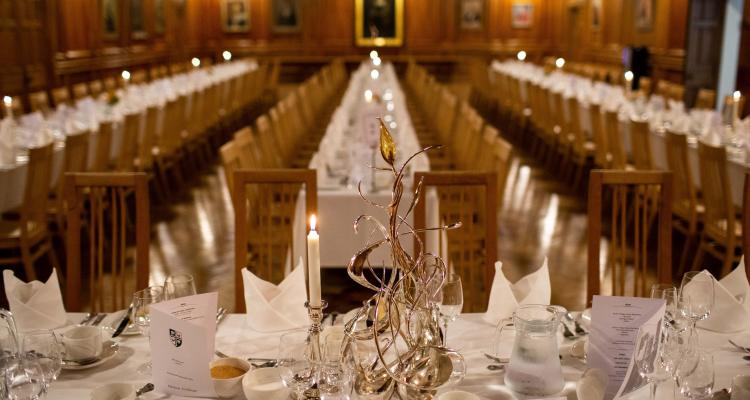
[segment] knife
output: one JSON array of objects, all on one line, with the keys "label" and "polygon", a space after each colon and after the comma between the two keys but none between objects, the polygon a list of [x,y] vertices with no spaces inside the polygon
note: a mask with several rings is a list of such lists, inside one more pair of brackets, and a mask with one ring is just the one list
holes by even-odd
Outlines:
[{"label": "knife", "polygon": [[134,303],[132,302],[131,302],[122,320],[115,331],[112,336],[112,338],[114,338],[120,335],[126,328],[129,324],[130,322],[130,316],[132,312],[134,307]]}]

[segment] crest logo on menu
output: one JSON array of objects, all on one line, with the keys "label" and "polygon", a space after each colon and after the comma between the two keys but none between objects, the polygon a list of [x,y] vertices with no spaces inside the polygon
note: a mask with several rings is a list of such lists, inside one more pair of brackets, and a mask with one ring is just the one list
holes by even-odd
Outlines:
[{"label": "crest logo on menu", "polygon": [[177,331],[173,329],[169,329],[170,340],[172,344],[176,347],[180,347],[183,343],[182,336],[181,332]]}]

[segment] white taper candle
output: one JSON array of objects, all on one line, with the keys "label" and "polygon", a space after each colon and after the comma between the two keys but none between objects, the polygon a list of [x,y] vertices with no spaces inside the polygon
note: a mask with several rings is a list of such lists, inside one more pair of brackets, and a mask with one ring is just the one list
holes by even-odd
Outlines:
[{"label": "white taper candle", "polygon": [[320,257],[319,236],[316,230],[316,218],[314,214],[310,218],[310,231],[307,237],[308,272],[309,298],[309,305],[312,307],[319,307],[321,304],[321,291],[320,268]]}]

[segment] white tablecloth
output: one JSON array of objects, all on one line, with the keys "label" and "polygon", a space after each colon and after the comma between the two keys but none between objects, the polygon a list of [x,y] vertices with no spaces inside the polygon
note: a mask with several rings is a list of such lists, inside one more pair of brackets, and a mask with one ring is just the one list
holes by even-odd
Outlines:
[{"label": "white tablecloth", "polygon": [[[464,314],[455,322],[450,325],[448,343],[462,353],[467,363],[467,376],[456,389],[473,392],[485,399],[520,399],[505,387],[502,371],[490,371],[485,368],[491,363],[482,355],[492,343],[494,336],[494,327],[483,321],[480,314]],[[148,340],[140,336],[122,338],[120,352],[106,363],[88,370],[76,371],[63,371],[57,382],[52,385],[48,398],[59,400],[76,400],[87,399],[91,390],[101,385],[114,382],[129,382],[139,387],[150,380],[135,371],[140,365],[148,360],[149,352]],[[246,357],[277,357],[279,334],[259,333],[248,327],[244,315],[232,313],[217,328],[216,349],[233,356]],[[733,349],[726,340],[731,338],[750,344],[750,332],[729,335],[712,333],[700,330],[700,346],[713,354],[716,366],[716,388],[730,388],[732,377],[739,374],[750,374],[750,363],[741,359],[742,354]],[[570,400],[576,399],[575,385],[586,367],[582,362],[568,356],[565,349],[571,344],[567,341],[561,344],[563,371],[566,382],[564,394]],[[153,392],[141,397],[146,400],[178,398]],[[640,391],[630,396],[632,400],[648,399],[647,391]],[[83,314],[70,314],[70,321],[81,321]],[[118,315],[110,315],[103,324],[111,323]]]},{"label": "white tablecloth", "polygon": [[[378,142],[377,131],[373,138],[364,132],[363,123],[376,122],[375,117],[382,117],[389,125],[398,149],[397,164],[401,165],[405,158],[421,149],[407,110],[404,96],[392,65],[387,63],[380,69],[378,79],[371,78],[372,64],[364,63],[353,73],[341,103],[333,115],[317,152],[314,156],[309,167],[318,171],[318,216],[320,235],[321,267],[342,267],[347,265],[352,256],[369,242],[383,237],[377,232],[373,232],[371,224],[362,223],[359,234],[354,234],[353,223],[361,214],[370,214],[386,225],[388,220],[384,211],[363,201],[357,191],[357,182],[363,179],[363,190],[370,192],[372,177],[369,167],[375,161],[379,167],[386,167],[377,148],[369,146]],[[295,215],[293,261],[304,255],[306,219],[303,193],[298,201]],[[387,206],[391,199],[392,174],[388,172],[377,172],[377,190],[365,194],[371,201]],[[391,265],[387,244],[371,254],[370,259],[374,266]],[[428,226],[434,226],[436,222],[437,198],[434,193],[427,195]],[[429,162],[426,156],[422,155],[412,160],[410,171],[429,171]],[[405,212],[411,197],[412,179],[404,179],[405,189],[401,210]],[[375,97],[380,97],[384,106],[379,110],[366,101],[363,93],[369,89]],[[341,183],[343,176],[330,177],[328,171],[338,168],[342,175],[347,173],[348,185]],[[407,251],[411,251],[413,243],[411,237],[405,237],[402,242]],[[343,168],[339,167],[342,162],[347,165]],[[428,237],[430,243],[436,241]]]}]

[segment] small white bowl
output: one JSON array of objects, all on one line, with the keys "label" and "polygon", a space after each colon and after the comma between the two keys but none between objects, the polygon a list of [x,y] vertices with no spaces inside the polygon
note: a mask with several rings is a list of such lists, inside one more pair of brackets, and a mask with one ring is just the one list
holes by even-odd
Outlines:
[{"label": "small white bowl", "polygon": [[476,395],[465,391],[455,390],[457,391],[451,391],[444,393],[438,397],[438,400],[477,400],[481,399]]},{"label": "small white bowl", "polygon": [[121,383],[112,383],[95,388],[91,393],[90,400],[134,400],[136,397],[136,390],[131,384]]},{"label": "small white bowl", "polygon": [[283,400],[288,398],[289,390],[284,384],[280,377],[279,368],[274,367],[272,368],[259,368],[246,373],[242,381],[242,386],[245,397],[249,400]]},{"label": "small white bowl", "polygon": [[222,358],[212,361],[209,366],[210,369],[216,366],[226,365],[236,367],[245,371],[243,374],[233,378],[221,379],[212,378],[216,394],[220,397],[225,398],[233,397],[242,392],[242,379],[252,368],[251,364],[246,360],[238,358],[231,357],[229,358]]}]

